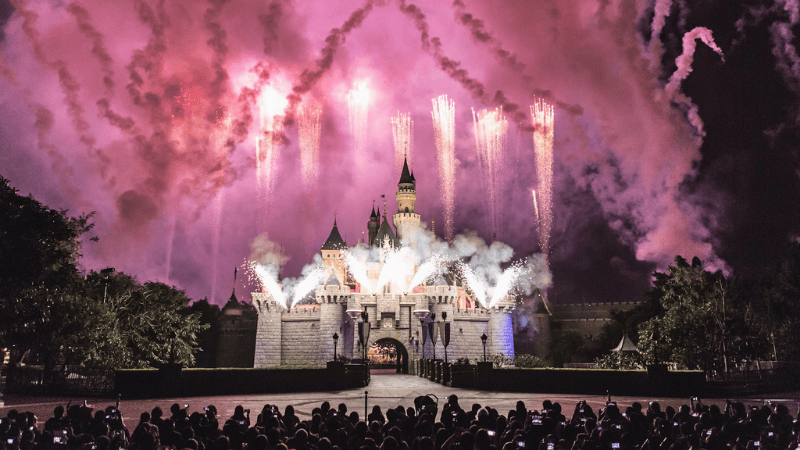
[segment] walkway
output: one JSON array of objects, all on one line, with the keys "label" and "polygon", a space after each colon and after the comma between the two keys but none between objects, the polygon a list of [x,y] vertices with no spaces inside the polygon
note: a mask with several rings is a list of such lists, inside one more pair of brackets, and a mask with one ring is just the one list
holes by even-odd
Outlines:
[{"label": "walkway", "polygon": [[[560,394],[537,394],[468,390],[446,387],[412,375],[402,375],[374,374],[367,388],[328,392],[277,394],[263,394],[257,395],[146,400],[122,400],[120,408],[127,416],[128,426],[135,425],[139,414],[159,405],[166,412],[172,403],[189,404],[189,411],[202,411],[203,407],[212,404],[216,406],[221,417],[230,417],[238,404],[250,409],[255,417],[265,404],[277,404],[282,411],[289,404],[294,405],[296,413],[303,419],[310,417],[312,410],[326,400],[334,407],[344,401],[349,409],[357,411],[362,418],[365,410],[365,391],[368,392],[367,407],[370,411],[375,404],[379,405],[384,412],[399,405],[411,407],[416,396],[434,394],[442,404],[450,394],[456,394],[462,407],[466,409],[474,403],[491,406],[504,414],[515,407],[517,400],[523,400],[529,409],[540,408],[544,399],[561,402],[565,411],[570,411],[579,400],[587,400],[595,410],[604,406],[605,400],[604,396],[587,396]],[[0,408],[0,415],[4,416],[9,409],[34,412],[41,422],[51,416],[54,407],[59,404],[64,405],[70,399],[11,397],[6,399],[6,405]],[[684,403],[688,403],[689,399],[614,397],[621,405],[629,405],[636,400],[646,405],[649,400],[658,400],[664,405],[670,404],[676,407]],[[791,411],[797,411],[798,399],[793,394],[792,399],[780,398],[771,400],[785,403]],[[114,403],[113,399],[88,400],[95,407],[104,407]],[[746,399],[745,404],[760,404],[768,399]],[[723,408],[724,401],[713,401]],[[83,402],[83,399],[72,399],[73,403]]]}]

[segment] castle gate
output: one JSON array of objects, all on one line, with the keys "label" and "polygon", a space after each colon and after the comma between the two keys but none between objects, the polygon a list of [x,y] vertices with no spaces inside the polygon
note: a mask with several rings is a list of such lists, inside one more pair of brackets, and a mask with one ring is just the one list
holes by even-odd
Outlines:
[{"label": "castle gate", "polygon": [[408,373],[408,352],[403,344],[399,341],[393,338],[386,337],[376,340],[368,349],[367,356],[370,362],[371,369],[395,369],[396,373]]}]

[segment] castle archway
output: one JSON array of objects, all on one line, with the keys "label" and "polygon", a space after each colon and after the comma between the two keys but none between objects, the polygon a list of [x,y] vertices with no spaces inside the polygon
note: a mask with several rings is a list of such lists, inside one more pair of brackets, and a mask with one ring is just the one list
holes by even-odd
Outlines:
[{"label": "castle archway", "polygon": [[382,338],[375,341],[369,348],[367,354],[372,369],[395,369],[396,373],[408,373],[408,352],[404,345],[399,341],[393,338]]}]

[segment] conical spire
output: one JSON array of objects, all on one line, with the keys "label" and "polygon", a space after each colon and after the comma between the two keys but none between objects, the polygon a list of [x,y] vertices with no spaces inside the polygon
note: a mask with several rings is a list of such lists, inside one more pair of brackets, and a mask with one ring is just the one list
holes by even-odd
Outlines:
[{"label": "conical spire", "polygon": [[341,236],[338,230],[337,224],[335,218],[333,227],[331,232],[328,238],[321,248],[323,250],[337,250],[346,247],[346,245]]},{"label": "conical spire", "polygon": [[407,158],[404,158],[404,163],[399,184],[413,184],[415,181],[409,170]]}]

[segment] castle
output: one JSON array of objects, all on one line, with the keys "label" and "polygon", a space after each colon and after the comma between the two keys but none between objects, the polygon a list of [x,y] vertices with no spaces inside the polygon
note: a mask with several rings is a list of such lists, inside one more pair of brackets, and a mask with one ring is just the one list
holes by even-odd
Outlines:
[{"label": "castle", "polygon": [[[474,301],[464,287],[453,277],[437,276],[433,282],[424,283],[406,292],[399,291],[393,283],[388,283],[372,294],[352,278],[345,262],[345,252],[349,249],[341,237],[335,219],[333,228],[321,249],[322,260],[329,275],[326,282],[314,290],[314,304],[299,304],[286,310],[266,292],[252,292],[252,302],[258,312],[254,360],[254,367],[258,368],[289,364],[323,364],[334,359],[334,352],[350,359],[359,359],[363,353],[359,340],[358,326],[364,311],[371,328],[367,348],[381,346],[395,349],[399,366],[407,371],[409,358],[414,359],[422,357],[444,359],[445,349],[441,338],[436,340],[435,348],[430,338],[423,345],[423,327],[433,321],[450,323],[450,340],[446,355],[450,362],[466,357],[473,361],[481,359],[485,351],[488,355],[502,354],[514,358],[514,345],[511,313],[517,304],[509,295],[491,308],[485,308]],[[416,180],[405,160],[396,193],[397,209],[390,225],[384,205],[383,216],[373,208],[368,223],[369,237],[361,245],[379,249],[386,253],[402,245],[415,245],[415,232],[421,225],[421,216],[415,212],[416,194]],[[375,287],[386,262],[367,262],[366,275]],[[487,338],[485,344],[480,337],[485,334]],[[337,343],[332,337],[338,335]]]}]

